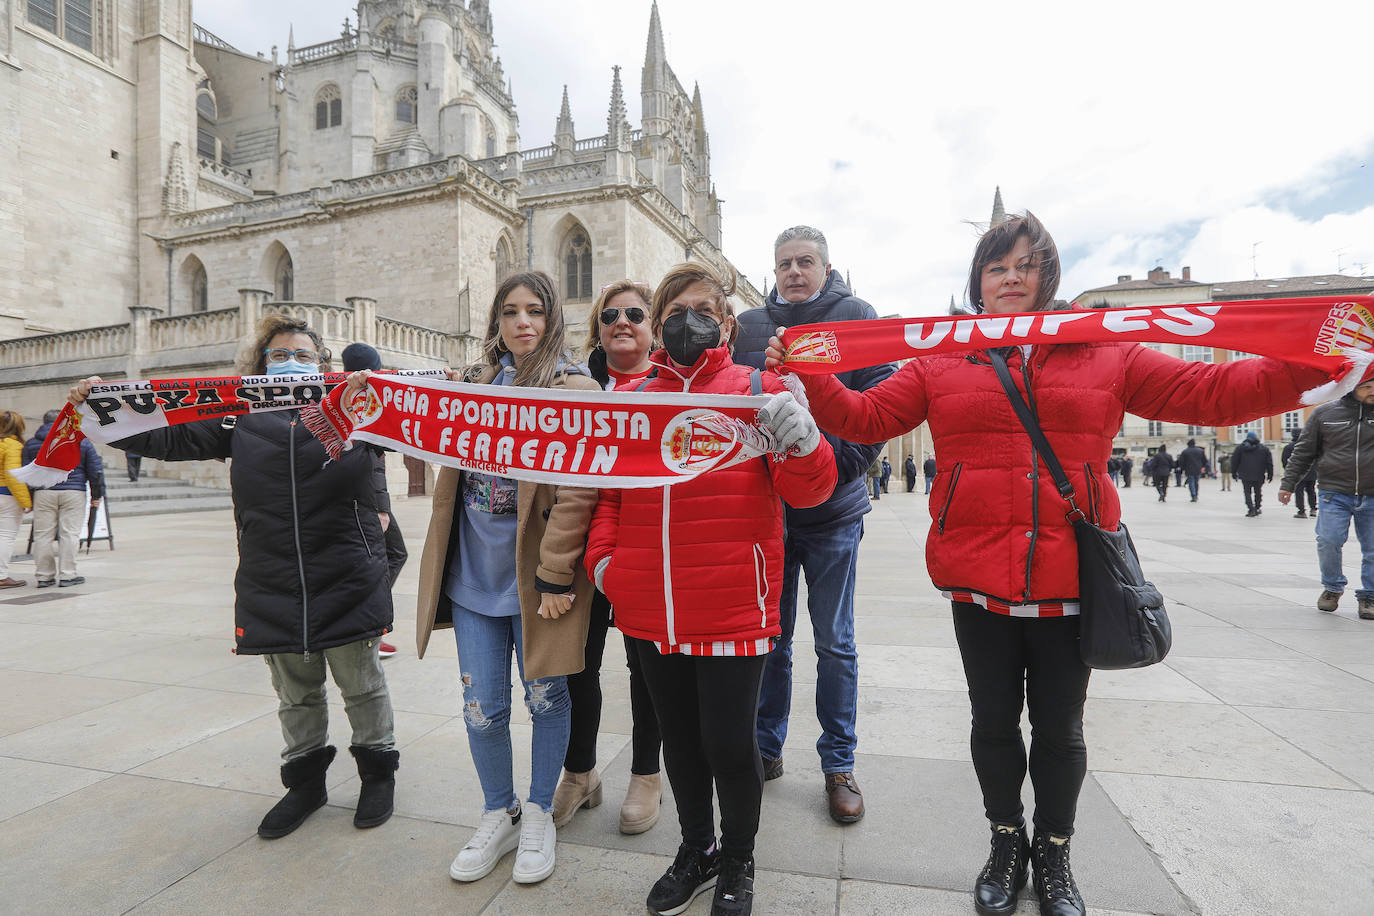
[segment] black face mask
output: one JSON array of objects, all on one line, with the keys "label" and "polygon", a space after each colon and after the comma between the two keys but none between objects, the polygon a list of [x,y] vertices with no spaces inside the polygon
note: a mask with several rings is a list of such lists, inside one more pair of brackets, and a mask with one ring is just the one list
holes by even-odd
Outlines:
[{"label": "black face mask", "polygon": [[721,325],[708,315],[688,309],[666,319],[662,326],[662,335],[665,348],[673,361],[682,366],[693,366],[706,350],[719,346],[721,339]]}]

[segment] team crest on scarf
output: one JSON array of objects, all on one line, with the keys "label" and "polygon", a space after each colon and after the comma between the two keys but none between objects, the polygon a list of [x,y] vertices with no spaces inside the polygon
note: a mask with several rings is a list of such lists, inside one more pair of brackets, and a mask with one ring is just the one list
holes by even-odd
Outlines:
[{"label": "team crest on scarf", "polygon": [[841,360],[836,333],[829,331],[814,331],[803,334],[789,345],[786,358],[788,362],[827,363],[837,363]]},{"label": "team crest on scarf", "polygon": [[1332,307],[1317,333],[1313,352],[1320,355],[1336,355],[1349,348],[1364,350],[1374,349],[1374,315],[1369,308],[1357,302],[1339,302]]}]

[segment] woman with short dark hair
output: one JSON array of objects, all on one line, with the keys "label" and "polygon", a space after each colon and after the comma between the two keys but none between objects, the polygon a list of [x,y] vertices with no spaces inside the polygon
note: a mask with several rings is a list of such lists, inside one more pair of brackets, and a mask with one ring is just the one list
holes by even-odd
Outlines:
[{"label": "woman with short dark hair", "polygon": [[[1065,916],[1086,912],[1068,862],[1078,797],[1088,767],[1082,725],[1089,671],[1079,658],[1077,539],[1065,503],[994,372],[993,356],[1006,360],[1018,391],[1033,410],[1092,522],[1115,531],[1122,515],[1116,490],[1106,479],[1106,462],[1125,413],[1173,422],[1223,426],[1292,409],[1305,391],[1327,380],[1324,371],[1258,358],[1215,365],[1186,362],[1137,343],[1106,342],[1091,344],[1026,345],[937,355],[911,360],[889,379],[862,393],[848,390],[828,375],[802,375],[818,424],[826,431],[857,442],[884,442],[928,422],[941,463],[929,504],[932,522],[925,548],[931,580],[950,600],[972,707],[971,753],[992,831],[990,856],[974,887],[975,908],[984,915],[1015,912],[1018,892],[1032,870],[1042,915]],[[1041,222],[1028,213],[991,227],[977,243],[969,274],[968,297],[974,311],[996,315],[1051,310],[1061,271],[1055,243]],[[1034,843],[1026,837],[1020,790],[1028,768],[1034,790]],[[1033,730],[1029,755],[1021,740],[1020,718],[1026,704]],[[780,365],[784,348],[773,338],[768,365]]]}]

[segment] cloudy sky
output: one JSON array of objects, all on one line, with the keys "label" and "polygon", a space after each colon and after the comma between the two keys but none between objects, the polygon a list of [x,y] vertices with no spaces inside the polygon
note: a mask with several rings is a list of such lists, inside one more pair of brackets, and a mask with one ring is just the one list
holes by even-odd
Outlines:
[{"label": "cloudy sky", "polygon": [[[1064,298],[1158,266],[1208,282],[1321,273],[1374,274],[1374,118],[1369,117],[1368,38],[1374,15],[1364,2],[1107,4],[1098,2],[896,4],[869,0],[769,4],[724,0],[660,0],[668,60],[685,87],[699,82],[711,141],[714,181],[724,205],[724,252],[757,286],[770,276],[772,239],[782,227],[805,222],[825,230],[834,262],[882,315],[939,313],[963,293],[969,255],[999,184],[1009,210],[1030,209],[1047,222],[1065,263]],[[649,0],[601,0],[594,4],[525,0],[491,0],[498,51],[513,82],[524,149],[550,143],[565,82],[579,138],[605,134],[612,65],[622,65],[632,122],[638,126],[638,88],[650,10]],[[354,13],[345,0],[201,0],[195,21],[244,51],[285,50],[290,25],[298,46],[331,39]]]}]

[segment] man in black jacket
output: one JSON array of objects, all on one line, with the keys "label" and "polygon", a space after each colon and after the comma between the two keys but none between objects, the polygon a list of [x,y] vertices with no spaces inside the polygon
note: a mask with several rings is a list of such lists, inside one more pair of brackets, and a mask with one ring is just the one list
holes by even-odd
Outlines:
[{"label": "man in black jacket", "polygon": [[[824,432],[834,451],[839,477],[832,497],[820,506],[808,509],[786,508],[784,575],[780,601],[781,633],[767,659],[758,714],[758,740],[767,780],[783,775],[782,754],[791,702],[792,639],[795,626],[799,575],[805,575],[817,663],[816,710],[823,732],[817,743],[832,819],[851,824],[864,816],[863,798],[853,776],[857,706],[857,651],[854,638],[854,593],[859,542],[863,532],[863,515],[871,509],[864,478],[883,446],[851,443]],[[740,314],[735,362],[763,369],[764,351],[778,328],[804,324],[877,318],[874,308],[851,293],[838,272],[831,269],[825,236],[813,227],[799,226],[782,231],[775,243],[775,288],[767,294],[763,307]],[[851,390],[868,390],[892,374],[896,366],[885,364],[838,374],[839,381]]]},{"label": "man in black jacket", "polygon": [[908,454],[905,459],[903,467],[906,484],[906,492],[913,492],[917,474],[917,468],[912,456]]},{"label": "man in black jacket", "polygon": [[929,495],[932,489],[934,480],[937,474],[937,467],[936,460],[933,455],[927,457],[924,462],[923,469],[925,488],[925,494]]},{"label": "man in black jacket", "polygon": [[1150,459],[1148,472],[1159,495],[1157,500],[1165,503],[1169,484],[1169,476],[1173,472],[1175,465],[1174,457],[1168,453],[1166,445],[1162,444]]},{"label": "man in black jacket", "polygon": [[[1317,472],[1314,462],[1306,475],[1296,483],[1297,509],[1294,518],[1308,518],[1306,506],[1310,504],[1312,517],[1316,517],[1318,513],[1316,490]],[[1281,466],[1286,470],[1291,460],[1291,456],[1302,436],[1302,429],[1293,429],[1291,441],[1281,451]],[[1283,501],[1282,489],[1279,500]]]},{"label": "man in black jacket", "polygon": [[1262,488],[1265,481],[1273,482],[1273,463],[1271,451],[1260,443],[1257,432],[1250,430],[1231,456],[1231,475],[1242,481],[1247,508],[1247,517],[1255,517],[1261,514]]},{"label": "man in black jacket", "polygon": [[1334,612],[1347,582],[1342,566],[1342,551],[1352,519],[1362,551],[1361,582],[1356,591],[1359,618],[1374,619],[1374,380],[1361,385],[1337,401],[1317,408],[1310,416],[1290,456],[1281,484],[1278,499],[1286,505],[1299,483],[1314,466],[1318,480],[1320,507],[1316,529],[1318,558],[1323,588],[1316,605],[1321,611]]},{"label": "man in black jacket", "polygon": [[1178,458],[1178,467],[1182,472],[1187,482],[1191,502],[1197,502],[1199,493],[1199,481],[1208,464],[1206,452],[1201,448],[1197,446],[1194,439],[1189,439],[1186,448],[1182,450]]}]

